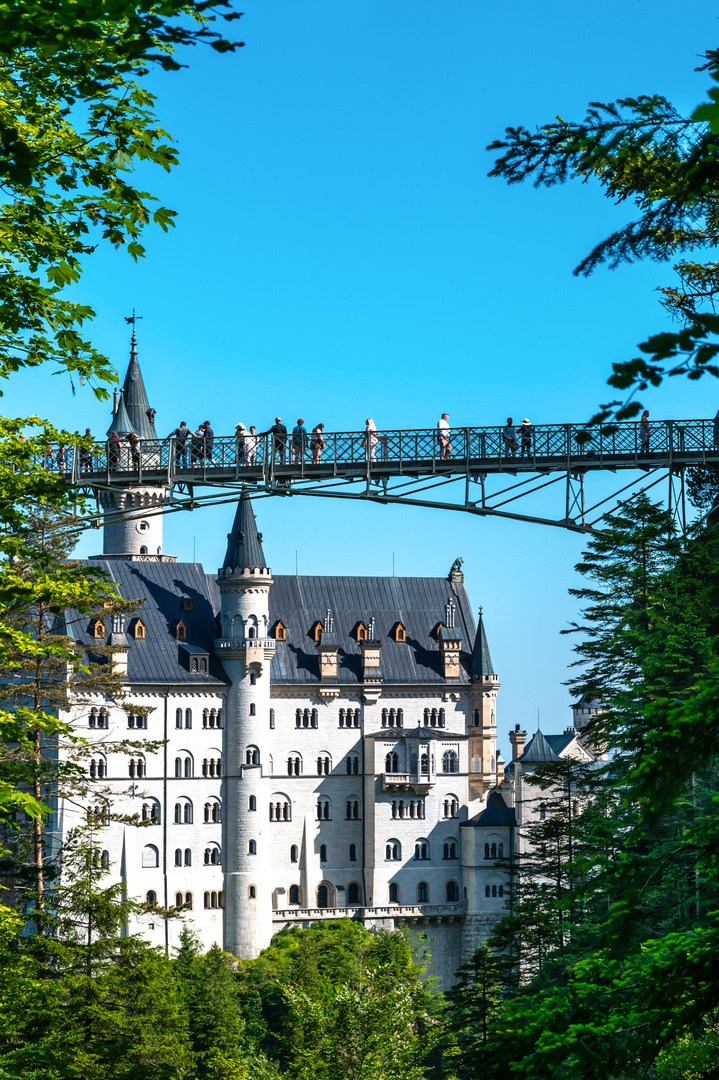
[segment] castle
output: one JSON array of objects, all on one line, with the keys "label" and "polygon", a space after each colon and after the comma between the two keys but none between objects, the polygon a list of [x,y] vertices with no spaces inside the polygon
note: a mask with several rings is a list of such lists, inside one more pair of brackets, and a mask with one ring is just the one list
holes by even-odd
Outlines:
[{"label": "castle", "polygon": [[[509,882],[496,862],[521,844],[521,827],[536,811],[533,798],[522,798],[522,776],[542,759],[592,755],[581,743],[582,702],[575,711],[575,727],[556,737],[512,732],[513,761],[507,771],[495,744],[498,677],[493,668],[482,615],[475,626],[459,560],[440,578],[400,578],[276,575],[268,568],[250,497],[242,492],[219,572],[208,575],[198,563],[181,564],[162,552],[162,515],[150,513],[166,494],[161,488],[137,487],[102,494],[107,517],[103,554],[89,561],[103,566],[125,598],[143,601],[136,616],[68,623],[67,630],[85,652],[102,640],[126,689],[121,704],[98,700],[65,716],[94,744],[88,768],[110,795],[95,810],[104,860],[131,895],[166,907],[178,905],[207,948],[215,942],[240,957],[255,957],[281,927],[346,915],[374,928],[405,927],[432,955],[430,971],[445,987],[504,912]],[[133,336],[130,364],[109,430],[155,438]],[[128,930],[172,951],[184,921],[161,919],[150,912],[137,917]],[[160,749],[128,755],[103,753],[102,744],[124,738],[161,742]],[[78,808],[62,803],[56,809],[60,836],[78,823]],[[115,818],[135,812],[146,825],[138,829]],[[134,515],[112,521],[112,511],[130,509]]]}]

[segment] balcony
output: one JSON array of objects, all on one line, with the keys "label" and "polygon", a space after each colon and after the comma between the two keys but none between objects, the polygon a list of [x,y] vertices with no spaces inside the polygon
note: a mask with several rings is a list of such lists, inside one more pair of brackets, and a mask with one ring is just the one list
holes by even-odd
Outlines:
[{"label": "balcony", "polygon": [[340,907],[314,908],[293,907],[274,910],[272,914],[273,922],[301,922],[347,918],[362,921],[380,918],[384,919],[389,918],[414,923],[418,921],[441,920],[453,921],[464,916],[467,908],[467,900],[462,900],[455,903],[402,905],[398,904],[387,904],[379,906],[363,906],[353,905]]},{"label": "balcony", "polygon": [[252,650],[267,650],[274,651],[276,642],[274,638],[255,638],[223,638],[215,639],[214,644],[215,652],[220,653],[226,650],[247,650],[248,652]]},{"label": "balcony", "polygon": [[435,780],[431,775],[424,774],[419,778],[414,774],[410,774],[390,772],[381,773],[382,790],[392,792],[413,792],[419,794],[425,794],[434,786]]}]

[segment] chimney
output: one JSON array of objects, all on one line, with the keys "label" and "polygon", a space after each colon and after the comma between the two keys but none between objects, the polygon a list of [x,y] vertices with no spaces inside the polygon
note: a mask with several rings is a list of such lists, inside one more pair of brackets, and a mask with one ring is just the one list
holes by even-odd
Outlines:
[{"label": "chimney", "polygon": [[338,675],[338,644],[335,638],[333,627],[334,623],[331,611],[328,607],[323,623],[322,632],[316,647],[319,656],[320,682],[337,681]]},{"label": "chimney", "polygon": [[524,749],[524,745],[527,737],[526,731],[520,730],[520,725],[516,723],[514,731],[510,731],[509,737],[512,748],[512,762],[516,761],[522,754]]}]

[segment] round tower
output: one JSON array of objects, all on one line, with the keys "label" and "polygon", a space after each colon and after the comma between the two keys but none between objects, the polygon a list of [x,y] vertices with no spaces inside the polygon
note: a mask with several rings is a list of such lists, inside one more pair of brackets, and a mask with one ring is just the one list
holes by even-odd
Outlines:
[{"label": "round tower", "polygon": [[221,603],[222,637],[215,642],[215,650],[231,683],[227,695],[225,743],[226,758],[225,803],[225,948],[240,958],[253,958],[270,943],[272,935],[272,875],[268,807],[269,790],[263,780],[269,776],[270,737],[269,720],[270,698],[270,666],[276,642],[269,635],[269,593],[273,578],[266,564],[250,498],[244,491],[239,502],[224,563],[218,574]]},{"label": "round tower", "polygon": [[[163,518],[159,511],[168,494],[168,487],[160,485],[130,484],[125,487],[114,487],[98,491],[98,500],[103,510],[105,518],[103,533],[103,556],[157,560],[163,557]],[[138,359],[136,336],[133,323],[130,359],[122,389],[115,392],[113,415],[107,434],[116,433],[123,442],[119,464],[122,469],[135,470],[140,461],[146,464],[157,455],[150,450],[157,438],[154,422],[155,411],[150,408]],[[138,437],[139,456],[136,461],[127,439],[131,434]]]}]

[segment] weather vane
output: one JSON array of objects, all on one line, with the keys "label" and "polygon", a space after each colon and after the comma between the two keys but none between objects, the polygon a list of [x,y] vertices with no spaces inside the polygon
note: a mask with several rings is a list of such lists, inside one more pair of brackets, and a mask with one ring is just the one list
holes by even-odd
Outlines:
[{"label": "weather vane", "polygon": [[132,315],[129,317],[124,317],[127,324],[132,324],[134,331],[136,321],[137,321],[143,318],[142,316],[136,316],[134,306],[132,310]]}]

